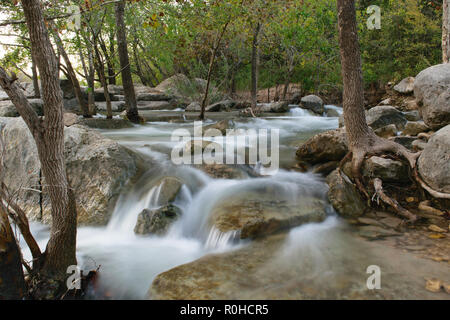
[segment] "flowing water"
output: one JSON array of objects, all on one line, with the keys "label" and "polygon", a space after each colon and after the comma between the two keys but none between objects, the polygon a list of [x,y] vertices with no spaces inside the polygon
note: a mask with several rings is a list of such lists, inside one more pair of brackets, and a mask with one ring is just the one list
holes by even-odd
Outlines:
[{"label": "flowing water", "polygon": [[[100,286],[114,299],[144,299],[155,276],[176,266],[193,261],[209,253],[226,252],[246,246],[246,242],[239,241],[237,232],[222,233],[208,224],[208,218],[213,208],[227,199],[235,197],[247,192],[257,194],[264,189],[276,190],[276,196],[293,204],[298,203],[303,197],[310,196],[326,199],[327,187],[322,178],[313,174],[293,172],[286,170],[294,163],[296,146],[318,132],[338,128],[338,119],[315,116],[300,108],[296,108],[284,116],[234,120],[236,128],[251,129],[280,129],[280,156],[281,168],[277,173],[244,179],[218,179],[212,178],[193,166],[175,166],[170,159],[170,151],[177,144],[170,139],[173,130],[180,128],[192,130],[193,122],[172,123],[168,122],[151,122],[128,129],[114,130],[103,130],[102,134],[138,152],[148,159],[148,171],[120,195],[109,223],[106,227],[79,227],[77,243],[79,263],[84,270],[92,270],[100,266]],[[296,257],[298,252],[306,252],[302,260],[314,261],[323,268],[329,264],[333,264],[337,257],[327,255],[327,243],[335,247],[335,240],[340,238],[331,236],[330,230],[337,230],[342,223],[335,218],[330,218],[323,223],[296,228],[292,230],[283,250],[279,254],[276,261],[285,261],[287,256]],[[134,234],[134,228],[139,213],[146,208],[152,209],[160,206],[161,186],[153,183],[164,176],[178,177],[184,184],[173,203],[182,210],[182,217],[173,224],[165,236],[139,236]],[[31,229],[43,249],[48,238],[48,227],[34,223]],[[356,249],[344,241],[340,251]],[[252,170],[263,172],[262,167],[254,166]],[[301,264],[302,258],[295,258],[295,264]],[[340,112],[340,108],[329,105]]]}]

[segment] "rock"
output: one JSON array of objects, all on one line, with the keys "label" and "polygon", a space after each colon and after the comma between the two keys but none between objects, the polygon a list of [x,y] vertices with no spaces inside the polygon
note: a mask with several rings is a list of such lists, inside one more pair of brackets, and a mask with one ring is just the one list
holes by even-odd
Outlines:
[{"label": "rock", "polygon": [[185,111],[190,112],[200,112],[201,110],[201,104],[198,102],[195,101],[191,103],[186,107]]},{"label": "rock", "polygon": [[64,125],[67,127],[69,127],[78,123],[79,123],[79,119],[78,115],[77,115],[73,113],[64,113],[63,118],[64,116]]},{"label": "rock", "polygon": [[403,112],[403,113],[405,117],[408,121],[419,121],[421,119],[420,116],[419,111],[415,110],[411,111]]},{"label": "rock", "polygon": [[169,101],[173,99],[173,97],[164,93],[141,93],[136,96],[137,101]]},{"label": "rock", "polygon": [[65,99],[70,99],[75,98],[75,94],[74,94],[72,82],[68,79],[60,79],[60,87],[62,91],[64,100]]},{"label": "rock", "polygon": [[380,222],[386,226],[394,229],[398,228],[402,223],[402,220],[398,218],[392,217],[387,217],[380,220]]},{"label": "rock", "polygon": [[240,170],[236,165],[214,164],[204,164],[197,167],[204,172],[209,176],[216,179],[244,179],[248,177],[243,170]]},{"label": "rock", "polygon": [[125,101],[125,96],[123,95],[114,95],[114,101]]},{"label": "rock", "polygon": [[226,120],[222,120],[214,124],[203,127],[203,133],[206,134],[208,129],[215,129],[219,130],[222,134],[222,135],[226,135],[227,130],[232,129],[234,126],[234,124],[232,120],[224,119]]},{"label": "rock", "polygon": [[129,121],[124,119],[120,119],[112,118],[114,119],[98,118],[81,118],[83,119],[79,119],[78,123],[82,125],[84,125],[91,128],[102,129],[115,129],[132,128],[133,124]]},{"label": "rock", "polygon": [[431,128],[436,130],[445,126],[450,123],[450,64],[440,64],[428,68],[422,71],[417,75],[414,86],[414,93],[419,105],[419,110],[425,123]]},{"label": "rock", "polygon": [[372,226],[364,226],[359,228],[359,235],[370,240],[375,240],[387,237],[398,236],[402,235],[401,234],[401,233],[386,229],[382,228],[383,227],[374,226],[370,225]]},{"label": "rock", "polygon": [[426,145],[418,161],[418,169],[421,176],[428,185],[437,191],[450,193],[450,125],[448,125],[441,129],[434,134]]},{"label": "rock", "polygon": [[328,197],[330,202],[333,206],[336,211],[342,216],[346,218],[352,218],[359,217],[363,215],[366,208],[366,204],[361,198],[358,191],[355,186],[351,183],[350,179],[343,173],[339,174],[339,170],[334,170],[327,178],[327,182],[329,186]]},{"label": "rock", "polygon": [[313,169],[313,173],[317,173],[320,174],[325,175],[325,176],[329,174],[339,166],[339,161],[331,161],[317,166]]},{"label": "rock", "polygon": [[206,107],[205,111],[209,112],[213,112],[230,111],[231,108],[236,104],[235,101],[231,100],[223,100],[225,101],[220,101]]},{"label": "rock", "polygon": [[[211,146],[210,148],[213,148],[221,146],[220,145],[214,142],[207,140],[202,140],[191,140],[186,143],[184,148],[184,152],[187,154],[189,154],[194,155],[195,151],[195,149],[197,146],[202,153],[210,144]],[[215,144],[215,146],[214,146],[211,144]]]},{"label": "rock", "polygon": [[366,112],[366,118],[367,124],[375,130],[380,128],[391,124],[395,124],[398,129],[403,128],[407,121],[403,113],[399,111],[395,108],[391,106],[379,106],[372,108]]},{"label": "rock", "polygon": [[[106,100],[103,88],[96,88],[98,89],[94,89],[94,99],[96,102],[106,102]],[[113,94],[109,93],[110,99],[112,101],[116,100],[115,99]],[[87,88],[84,94],[85,97],[84,97],[87,101]]]},{"label": "rock", "polygon": [[395,136],[397,137],[392,137],[388,139],[391,140],[395,142],[400,144],[409,149],[413,149],[412,144],[417,138],[416,137],[402,136]]},{"label": "rock", "polygon": [[404,79],[399,83],[395,86],[394,85],[394,90],[399,93],[404,94],[409,94],[413,93],[414,89],[414,81],[415,81],[414,77],[408,77]]},{"label": "rock", "polygon": [[169,228],[181,215],[181,210],[177,207],[171,204],[153,210],[145,209],[139,214],[136,225],[134,229],[135,234],[144,235],[154,234],[157,235],[163,235],[167,232]]},{"label": "rock", "polygon": [[11,101],[7,100],[0,102],[0,117],[18,117],[19,115],[14,105]]},{"label": "rock", "polygon": [[370,218],[362,217],[358,218],[357,219],[358,223],[365,225],[369,225],[380,226],[382,227],[382,224],[378,221],[374,219]]},{"label": "rock", "polygon": [[343,129],[338,129],[334,130],[328,131],[315,135],[298,148],[296,155],[297,159],[305,163],[314,164],[323,163],[331,161],[339,161],[347,154],[348,150],[346,139],[345,130]]},{"label": "rock", "polygon": [[306,223],[323,221],[326,217],[326,205],[325,201],[314,198],[305,198],[294,205],[284,201],[279,201],[272,199],[272,195],[266,194],[263,199],[258,199],[254,198],[250,195],[228,200],[213,209],[209,220],[211,226],[213,226],[222,233],[235,232],[239,232],[240,239],[254,238],[271,234],[284,229],[291,228]]},{"label": "rock", "polygon": [[304,97],[303,97],[300,102],[301,102],[301,106],[306,109],[312,110],[314,112],[318,114],[323,114],[325,111],[324,104],[323,100],[319,97],[314,95],[309,95]]},{"label": "rock", "polygon": [[377,129],[374,131],[376,135],[383,138],[387,138],[391,137],[396,136],[398,132],[395,124],[391,124]]},{"label": "rock", "polygon": [[338,111],[334,109],[330,108],[327,108],[326,111],[327,117],[338,117],[336,118],[340,117],[340,115]]},{"label": "rock", "polygon": [[422,121],[408,121],[405,126],[405,128],[402,133],[405,135],[410,136],[416,136],[420,133],[429,131],[431,129]]},{"label": "rock", "polygon": [[364,162],[363,169],[363,176],[370,178],[378,177],[384,181],[389,182],[396,182],[409,181],[409,177],[408,166],[402,162],[384,158],[373,156]]},{"label": "rock", "polygon": [[407,100],[403,102],[402,106],[404,110],[413,111],[418,111],[419,107],[419,106],[416,100],[414,99],[412,100]]},{"label": "rock", "polygon": [[302,96],[302,93],[301,92],[297,92],[295,93],[294,93],[290,101],[290,104],[296,105],[300,105]]},{"label": "rock", "polygon": [[[111,110],[114,112],[121,112],[125,110],[126,109],[126,105],[124,101],[111,101]],[[106,102],[95,102],[95,104],[97,108],[97,110],[102,111],[107,111],[107,109]],[[78,106],[78,101],[77,103],[77,108]]]},{"label": "rock", "polygon": [[432,292],[436,293],[441,291],[441,288],[443,284],[443,282],[439,280],[435,279],[428,279],[426,282],[426,284],[425,289],[431,292]]},{"label": "rock", "polygon": [[113,95],[124,95],[124,91],[123,86],[119,85],[116,85],[110,84],[106,87],[108,87],[108,92]]},{"label": "rock", "polygon": [[159,194],[158,200],[158,204],[164,206],[169,204],[174,201],[180,190],[183,185],[183,182],[177,178],[169,176],[170,177],[164,177],[160,179],[155,183],[154,187],[158,188],[160,189]]},{"label": "rock", "polygon": [[285,113],[289,111],[289,103],[286,101],[284,101],[279,102],[274,102],[268,103],[258,104],[258,108],[259,107],[261,112],[266,113]]},{"label": "rock", "polygon": [[148,110],[172,110],[177,108],[177,104],[173,104],[167,101],[139,101],[137,105],[138,109],[143,111]]},{"label": "rock", "polygon": [[416,151],[420,151],[424,149],[426,147],[427,143],[426,141],[419,139],[417,139],[413,141],[411,145],[412,146],[412,150]]},{"label": "rock", "polygon": [[[116,142],[103,137],[97,132],[78,125],[73,125],[64,129],[65,156],[69,181],[75,193],[77,204],[79,224],[103,225],[108,222],[115,201],[129,179],[137,173],[137,163],[135,155],[130,151]],[[31,220],[40,220],[47,224],[51,221],[50,210],[50,202],[44,182],[39,180],[40,165],[34,140],[24,122],[21,118],[0,118],[0,123],[5,124],[4,135],[6,146],[4,161],[6,168],[4,181],[12,192],[18,192],[18,203],[27,214]],[[40,185],[44,186],[42,203],[43,211],[41,220],[39,200],[39,194],[33,190],[39,189]]]}]

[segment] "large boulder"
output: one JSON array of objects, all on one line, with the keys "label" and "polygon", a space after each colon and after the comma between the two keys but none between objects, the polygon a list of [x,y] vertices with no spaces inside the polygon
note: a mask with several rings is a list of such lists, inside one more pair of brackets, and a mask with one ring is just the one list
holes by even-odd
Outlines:
[{"label": "large boulder", "polygon": [[399,83],[395,86],[394,85],[394,90],[399,93],[404,94],[409,94],[413,93],[414,89],[414,81],[415,81],[414,77],[408,77],[404,79]]},{"label": "large boulder", "polygon": [[298,148],[296,155],[297,159],[304,163],[315,164],[341,160],[346,154],[348,150],[345,131],[344,129],[337,129],[328,131],[315,135]]},{"label": "large boulder", "polygon": [[280,200],[276,200],[273,196],[268,194],[263,197],[263,199],[259,199],[251,194],[228,200],[214,208],[210,217],[210,224],[223,233],[234,232],[238,232],[241,239],[254,238],[268,235],[281,230],[291,228],[306,223],[323,221],[326,217],[326,205],[325,201],[313,197],[309,198],[302,198],[297,204],[293,204]]},{"label": "large boulder", "polygon": [[[13,103],[9,100],[3,100],[5,101],[0,101],[0,117],[18,117],[19,115]],[[43,116],[43,100],[41,99],[28,99],[28,101],[34,110],[39,116]]]},{"label": "large boulder", "polygon": [[391,106],[379,106],[372,108],[366,112],[366,118],[367,124],[375,130],[380,128],[391,124],[395,124],[399,130],[400,129],[403,128],[407,121],[405,117],[402,112]]},{"label": "large boulder", "polygon": [[139,101],[137,105],[138,109],[141,110],[172,110],[176,108],[178,106],[175,104],[173,104],[167,101]]},{"label": "large boulder", "polygon": [[[65,156],[69,181],[75,193],[78,212],[78,224],[103,225],[108,222],[114,203],[127,181],[137,173],[137,162],[135,156],[126,148],[96,132],[79,125],[65,127]],[[19,205],[23,208],[31,220],[40,220],[45,223],[51,223],[50,204],[44,181],[40,177],[40,164],[35,143],[27,127],[21,118],[0,118],[0,123],[5,127],[3,132],[6,145],[4,159],[6,167],[4,181],[11,191],[16,192]],[[42,187],[42,203],[40,203],[39,191]]]},{"label": "large boulder", "polygon": [[323,100],[319,97],[315,95],[310,95],[303,97],[300,102],[302,108],[308,109],[318,114],[323,114],[325,111],[324,104]]},{"label": "large boulder", "polygon": [[417,75],[414,86],[414,93],[419,105],[419,110],[425,123],[433,129],[438,129],[445,126],[450,123],[450,64],[441,64],[430,67],[424,70]]},{"label": "large boulder", "polygon": [[136,225],[134,229],[134,233],[141,235],[164,235],[168,230],[171,225],[179,218],[181,214],[181,210],[177,207],[171,204],[153,210],[145,209],[139,214]]},{"label": "large boulder", "polygon": [[173,99],[173,97],[167,94],[163,93],[155,93],[150,92],[148,93],[141,93],[136,96],[137,101],[169,101]]},{"label": "large boulder", "polygon": [[366,209],[366,205],[359,193],[357,189],[345,174],[336,169],[328,176],[326,180],[329,186],[328,198],[336,211],[342,216],[346,218],[355,218],[363,215]]},{"label": "large boulder", "polygon": [[450,125],[448,125],[441,129],[434,134],[426,145],[418,161],[418,169],[421,176],[427,184],[437,191],[450,193]]},{"label": "large boulder", "polygon": [[287,101],[279,101],[281,102],[276,102],[261,104],[259,105],[260,109],[262,112],[281,113],[285,113],[289,111],[289,102]]}]

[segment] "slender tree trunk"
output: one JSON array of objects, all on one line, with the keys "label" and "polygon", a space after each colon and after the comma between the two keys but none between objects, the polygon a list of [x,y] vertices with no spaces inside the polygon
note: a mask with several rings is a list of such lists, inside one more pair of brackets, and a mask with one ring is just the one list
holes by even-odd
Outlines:
[{"label": "slender tree trunk", "polygon": [[36,98],[40,98],[40,89],[38,75],[37,69],[35,61],[35,57],[34,59],[32,52],[31,55],[31,59],[32,63],[31,67],[32,71],[32,76],[34,92],[34,97]]},{"label": "slender tree trunk", "polygon": [[442,43],[443,59],[443,63],[450,63],[450,0],[443,0],[443,15],[442,36]]},{"label": "slender tree trunk", "polygon": [[213,68],[217,52],[221,42],[223,36],[228,26],[229,22],[229,21],[224,24],[224,25],[221,32],[218,36],[217,40],[214,46],[213,47],[210,59],[207,78],[207,82],[204,95],[201,106],[201,110],[199,118],[200,120],[204,120],[205,116],[206,104],[207,104],[210,85]]},{"label": "slender tree trunk", "polygon": [[124,91],[127,117],[131,122],[138,123],[140,122],[140,119],[138,111],[134,87],[131,73],[131,69],[129,61],[126,34],[126,29],[124,19],[125,1],[123,0],[115,3],[115,12],[117,32],[117,42],[120,64],[121,70],[122,80]]},{"label": "slender tree trunk", "polygon": [[251,107],[254,111],[257,105],[257,101],[258,79],[258,75],[259,53],[259,35],[261,28],[261,24],[258,22],[255,29],[253,37],[252,46],[251,69]]},{"label": "slender tree trunk", "polygon": [[114,85],[116,85],[116,76],[114,65],[114,61],[113,59],[115,51],[114,42],[114,31],[112,28],[109,37],[109,57],[108,61],[109,61],[108,65],[109,83],[109,84]]},{"label": "slender tree trunk", "polygon": [[91,115],[95,115],[97,113],[96,109],[94,92],[95,86],[95,73],[94,60],[92,54],[89,50],[88,55],[88,75],[87,79],[88,87],[88,101],[89,111]]},{"label": "slender tree trunk", "polygon": [[75,95],[80,106],[81,111],[84,118],[89,118],[91,117],[88,106],[83,96],[80,85],[75,72],[73,68],[72,64],[62,43],[62,40],[56,30],[54,33],[55,41],[66,65],[67,73],[73,87]]},{"label": "slender tree trunk", "polygon": [[105,99],[106,103],[107,119],[112,119],[113,116],[112,111],[111,101],[109,93],[108,86],[105,73],[103,61],[97,46],[97,41],[95,37],[94,35],[94,37],[93,46],[95,55],[94,64],[96,70],[99,77],[100,82],[103,88],[104,94]]},{"label": "slender tree trunk", "polygon": [[64,138],[63,103],[58,74],[58,62],[52,47],[44,21],[40,1],[36,0],[21,0],[30,36],[31,44],[42,81],[42,98],[44,102],[44,117],[41,121],[25,97],[18,88],[13,79],[9,78],[4,70],[0,68],[0,84],[13,102],[16,108],[28,126],[35,140],[48,195],[50,196],[52,221],[50,236],[44,255],[44,259],[40,273],[45,276],[61,280],[66,278],[66,270],[69,265],[76,265],[76,223],[77,215],[73,192],[71,192],[66,173],[66,167],[64,157]]}]

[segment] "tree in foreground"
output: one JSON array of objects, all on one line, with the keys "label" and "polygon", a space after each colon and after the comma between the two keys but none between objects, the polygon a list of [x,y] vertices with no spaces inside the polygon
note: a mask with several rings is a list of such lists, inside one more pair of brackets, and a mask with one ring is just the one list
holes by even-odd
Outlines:
[{"label": "tree in foreground", "polygon": [[442,35],[442,43],[443,59],[443,63],[450,63],[450,0],[443,0],[443,14]]},{"label": "tree in foreground", "polygon": [[52,222],[50,237],[44,253],[38,257],[34,257],[33,271],[39,278],[40,283],[46,283],[50,286],[46,289],[56,292],[62,289],[62,285],[67,276],[66,272],[69,265],[76,265],[76,227],[77,213],[74,195],[68,183],[64,154],[63,102],[58,77],[58,62],[49,38],[49,34],[45,24],[39,0],[21,0],[22,5],[29,32],[32,50],[41,76],[42,88],[42,98],[44,102],[44,115],[42,119],[38,117],[26,98],[21,92],[14,76],[9,76],[4,69],[0,67],[0,84],[12,101],[31,132],[36,144],[47,191],[50,197]]},{"label": "tree in foreground", "polygon": [[[416,162],[421,152],[411,153],[403,146],[392,141],[377,136],[366,122],[364,107],[364,94],[362,68],[360,50],[357,31],[357,26],[355,4],[355,0],[337,0],[340,53],[343,82],[343,100],[344,118],[347,137],[350,153],[345,157],[343,162],[351,156],[352,160],[352,174],[358,188],[368,199],[369,196],[361,180],[361,168],[366,156],[370,156],[378,154],[389,153],[395,156],[400,156],[406,159],[413,170],[415,179],[433,196],[439,198],[450,198],[449,194],[440,193],[433,190],[422,181],[417,172]],[[375,191],[382,200],[393,207],[397,212],[413,221],[417,218],[407,210],[401,207],[395,200],[388,197],[384,192],[382,186],[382,182],[379,178],[375,178],[373,182]]]}]

